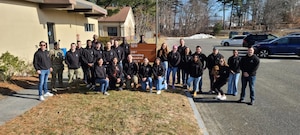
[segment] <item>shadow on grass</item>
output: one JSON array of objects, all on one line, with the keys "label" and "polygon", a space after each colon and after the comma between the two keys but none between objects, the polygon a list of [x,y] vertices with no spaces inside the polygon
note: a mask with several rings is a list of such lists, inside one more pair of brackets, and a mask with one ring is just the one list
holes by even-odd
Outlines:
[{"label": "shadow on grass", "polygon": [[17,93],[17,92],[8,88],[1,88],[0,86],[0,94],[4,96],[10,96]]},{"label": "shadow on grass", "polygon": [[10,82],[21,87],[25,89],[29,89],[38,85],[38,81],[23,80],[11,80]]}]

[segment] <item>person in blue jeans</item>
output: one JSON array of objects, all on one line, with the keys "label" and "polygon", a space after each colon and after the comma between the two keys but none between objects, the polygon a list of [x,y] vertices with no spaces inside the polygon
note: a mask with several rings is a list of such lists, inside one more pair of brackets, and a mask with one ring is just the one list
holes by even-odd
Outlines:
[{"label": "person in blue jeans", "polygon": [[[201,46],[196,46],[196,50],[194,54],[192,54],[192,56],[197,55],[198,55],[199,58],[203,66],[203,70],[207,69],[206,68],[206,62],[207,58],[205,54],[201,52],[203,51],[202,50]],[[203,80],[202,82],[203,78],[201,75],[201,78],[199,82],[199,93],[202,93],[202,88]]]},{"label": "person in blue jeans", "polygon": [[241,57],[239,57],[238,52],[237,50],[233,50],[233,54],[230,58],[229,56],[228,63],[230,71],[228,82],[228,85],[227,94],[236,96],[238,93],[238,85],[240,73],[240,65]]},{"label": "person in blue jeans", "polygon": [[149,61],[148,58],[144,58],[143,63],[144,64],[140,65],[139,70],[139,77],[141,80],[141,85],[142,91],[146,91],[147,87],[147,85],[149,85],[150,91],[151,94],[152,92],[152,85],[153,87],[152,80],[152,68],[150,64],[149,65]]},{"label": "person in blue jeans", "polygon": [[251,103],[250,101],[249,105],[254,105],[255,97],[255,88],[256,76],[256,72],[259,67],[260,62],[259,58],[255,55],[254,54],[254,50],[251,46],[251,48],[248,48],[248,54],[244,57],[241,60],[240,67],[242,71],[242,75],[241,80],[242,78],[242,86],[240,99],[241,100],[237,101],[241,103],[244,102],[245,94],[246,87],[248,82],[249,82],[250,91],[250,95]]},{"label": "person in blue jeans", "polygon": [[165,44],[164,42],[161,46],[160,50],[158,50],[157,55],[157,57],[159,57],[162,63],[162,64],[164,67],[166,71],[164,77],[164,89],[167,89],[168,85],[166,79],[167,81],[167,74],[168,64],[168,60],[167,56],[169,52],[168,49],[166,42]]},{"label": "person in blue jeans", "polygon": [[157,93],[157,94],[161,94],[161,90],[164,89],[165,85],[163,82],[164,81],[165,69],[161,62],[160,58],[157,57],[155,60],[155,62],[152,69],[153,74],[154,78],[154,83],[156,87]]},{"label": "person in blue jeans", "polygon": [[[39,85],[38,83],[39,99],[40,101],[44,101],[45,100],[44,97],[51,96],[53,96],[53,94],[49,92],[48,91],[48,87],[47,83],[50,72],[52,72],[52,68],[51,61],[49,53],[49,51],[47,51],[47,46],[46,42],[42,41],[39,44],[40,48],[35,52],[33,62],[34,67],[39,76]],[[43,93],[44,90],[44,95]]]},{"label": "person in blue jeans", "polygon": [[168,57],[168,63],[167,78],[167,84],[169,84],[169,78],[171,71],[172,73],[172,89],[175,89],[175,85],[174,87],[175,81],[176,73],[178,69],[179,63],[180,65],[181,58],[181,54],[177,51],[178,47],[175,45],[174,44],[172,51],[168,53],[167,59]]},{"label": "person in blue jeans", "polygon": [[96,63],[94,68],[95,78],[95,85],[96,85],[95,89],[97,92],[101,92],[105,95],[109,95],[109,93],[107,91],[109,84],[108,74],[106,73],[106,69],[104,65],[103,64],[103,60],[102,58],[98,58],[97,61],[97,65]]},{"label": "person in blue jeans", "polygon": [[201,79],[201,77],[203,73],[203,66],[200,60],[198,55],[193,55],[193,59],[194,60],[190,61],[189,65],[189,69],[188,71],[190,75],[187,81],[187,85],[189,90],[191,86],[191,82],[193,82],[193,90],[192,92],[194,97],[197,96],[197,92],[199,91],[199,82]]}]

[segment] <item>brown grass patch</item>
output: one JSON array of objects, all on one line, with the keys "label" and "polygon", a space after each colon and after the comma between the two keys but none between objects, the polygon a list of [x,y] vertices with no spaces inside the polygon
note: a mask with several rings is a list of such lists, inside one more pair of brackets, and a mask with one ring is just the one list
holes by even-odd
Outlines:
[{"label": "brown grass patch", "polygon": [[143,92],[133,91],[109,91],[111,95],[107,96],[82,90],[77,93],[67,93],[57,95],[48,99],[44,102],[22,115],[0,127],[0,132],[7,134],[89,134],[176,134],[185,135],[201,134],[189,103],[186,97],[183,94],[163,92],[162,95],[151,94]]}]

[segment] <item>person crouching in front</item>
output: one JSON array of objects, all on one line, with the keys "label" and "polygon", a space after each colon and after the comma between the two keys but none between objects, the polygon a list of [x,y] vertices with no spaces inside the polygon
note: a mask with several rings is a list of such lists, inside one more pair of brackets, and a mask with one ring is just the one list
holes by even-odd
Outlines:
[{"label": "person crouching in front", "polygon": [[123,90],[122,88],[123,84],[122,75],[123,71],[121,70],[123,70],[118,63],[118,61],[117,57],[114,57],[111,64],[110,64],[108,68],[109,72],[108,74],[110,82],[109,85],[110,89],[119,90]]},{"label": "person crouching in front", "polygon": [[147,85],[149,85],[150,91],[151,94],[152,92],[152,77],[151,79],[152,73],[152,68],[150,64],[149,65],[149,61],[148,58],[144,58],[143,63],[139,68],[139,77],[141,80],[141,87],[143,91],[146,91],[147,87]]},{"label": "person crouching in front", "polygon": [[223,86],[227,83],[230,71],[229,67],[226,63],[224,58],[221,58],[219,62],[219,71],[215,81],[213,84],[213,90],[216,90],[217,94],[218,92],[218,97],[217,95],[216,99],[221,100],[226,100],[226,98],[225,94],[221,88]]},{"label": "person crouching in front", "polygon": [[105,95],[109,95],[109,93],[107,91],[109,84],[109,82],[108,75],[107,75],[105,66],[103,64],[103,60],[102,58],[98,58],[97,61],[97,65],[96,63],[94,68],[95,78],[95,85],[96,85],[95,89],[97,92],[101,92]]},{"label": "person crouching in front", "polygon": [[161,90],[164,89],[165,85],[164,81],[165,69],[161,62],[160,58],[157,57],[155,60],[155,62],[152,69],[153,74],[154,78],[154,83],[156,87],[157,93],[157,94],[161,94]]}]

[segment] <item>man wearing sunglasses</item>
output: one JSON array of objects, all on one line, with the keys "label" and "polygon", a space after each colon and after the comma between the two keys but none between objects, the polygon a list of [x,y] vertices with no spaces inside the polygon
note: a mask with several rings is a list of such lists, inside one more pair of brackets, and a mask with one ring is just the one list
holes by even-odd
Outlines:
[{"label": "man wearing sunglasses", "polygon": [[53,94],[49,92],[48,93],[48,88],[47,83],[50,72],[52,72],[52,68],[51,61],[49,53],[49,51],[47,51],[47,47],[46,42],[42,41],[39,44],[40,48],[35,52],[33,62],[34,67],[36,71],[39,76],[39,82],[38,86],[39,94],[39,99],[40,101],[44,101],[45,100],[44,97],[51,96],[53,96]]}]

